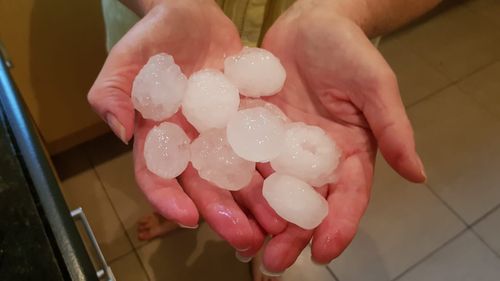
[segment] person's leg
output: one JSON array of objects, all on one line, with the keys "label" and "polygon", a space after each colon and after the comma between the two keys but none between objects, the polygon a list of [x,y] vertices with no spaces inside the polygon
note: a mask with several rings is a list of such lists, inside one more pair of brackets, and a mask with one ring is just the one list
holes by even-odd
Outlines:
[{"label": "person's leg", "polygon": [[153,213],[141,218],[138,222],[138,226],[137,233],[139,240],[149,240],[165,235],[173,230],[174,230],[180,227],[177,224],[166,220],[157,213]]},{"label": "person's leg", "polygon": [[[171,222],[165,219],[156,213],[152,213],[141,218],[138,222],[138,238],[141,240],[150,240],[165,235],[180,227],[175,223]],[[269,277],[262,274],[260,267],[262,263],[262,259],[260,253],[252,259],[251,263],[251,267],[252,277],[253,281],[285,281],[278,277]]]}]

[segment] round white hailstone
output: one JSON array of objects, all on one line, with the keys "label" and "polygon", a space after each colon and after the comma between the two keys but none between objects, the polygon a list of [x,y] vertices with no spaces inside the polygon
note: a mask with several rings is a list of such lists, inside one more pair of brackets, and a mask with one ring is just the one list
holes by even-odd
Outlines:
[{"label": "round white hailstone", "polygon": [[312,185],[317,187],[334,181],[333,173],[338,164],[341,153],[332,139],[320,127],[307,125],[301,122],[291,123],[286,125],[286,131],[283,145],[284,147],[279,155],[275,159],[271,160],[271,166],[277,172],[288,174],[298,178]]},{"label": "round white hailstone", "polygon": [[183,130],[178,125],[168,122],[164,122],[150,130],[146,138],[144,146],[144,155],[146,165],[149,171],[165,179],[172,179],[180,175],[186,168],[188,164],[190,156],[189,146],[190,140]]},{"label": "round white hailstone", "polygon": [[240,110],[257,107],[263,107],[267,109],[284,122],[286,123],[290,121],[288,117],[286,115],[280,108],[273,104],[265,101],[261,99],[249,98],[242,98],[240,101],[239,111]]},{"label": "round white hailstone", "polygon": [[157,121],[161,121],[170,117],[176,113],[181,103],[185,93],[187,85],[187,79],[171,56],[164,53],[160,53],[149,58],[148,62],[146,63],[135,78],[133,83],[131,96],[134,107],[138,110],[145,119],[149,119]]},{"label": "round white hailstone", "polygon": [[239,111],[234,115],[227,125],[227,138],[229,143],[236,154],[244,159],[254,162],[267,162],[278,156],[282,148],[285,134],[285,126],[283,122],[270,111],[262,107],[256,107]]},{"label": "round white hailstone", "polygon": [[191,145],[191,161],[193,166],[198,172],[200,177],[215,184],[221,188],[233,191],[241,189],[250,183],[255,171],[255,163],[243,159],[236,155],[229,145],[227,141],[225,129],[212,129],[201,133],[198,138],[193,141]]},{"label": "round white hailstone", "polygon": [[264,49],[256,48],[251,48],[245,47],[239,54],[226,58],[224,62],[224,72],[229,79],[238,87],[242,95],[250,97],[270,96],[279,92],[283,87],[286,77],[286,72],[279,59],[270,52]]},{"label": "round white hailstone", "polygon": [[224,128],[231,117],[238,109],[240,99],[238,89],[226,78],[222,72],[212,69],[204,69],[191,75],[188,81],[188,85],[185,97],[182,104],[182,110],[184,115],[191,124],[200,132],[213,128]]},{"label": "round white hailstone", "polygon": [[284,219],[297,225],[305,229],[313,229],[321,223],[328,213],[328,204],[325,198],[319,194],[316,190],[306,183],[294,177],[279,173],[274,173],[264,181],[263,188],[263,195],[268,203],[276,212],[280,216]]}]

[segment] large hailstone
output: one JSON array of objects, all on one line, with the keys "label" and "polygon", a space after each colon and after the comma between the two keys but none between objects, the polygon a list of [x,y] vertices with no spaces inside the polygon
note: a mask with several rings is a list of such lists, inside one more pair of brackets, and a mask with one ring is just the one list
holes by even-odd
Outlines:
[{"label": "large hailstone", "polygon": [[278,156],[282,148],[285,134],[285,126],[282,120],[266,108],[260,107],[255,107],[238,111],[231,119],[227,125],[227,138],[229,143],[236,154],[244,159],[254,162],[267,162]]},{"label": "large hailstone", "polygon": [[289,119],[283,111],[277,106],[271,103],[265,101],[261,99],[249,98],[242,98],[240,101],[239,110],[243,110],[245,109],[258,107],[262,107],[268,110],[284,122],[286,123],[290,121]]},{"label": "large hailstone", "polygon": [[279,155],[271,161],[271,165],[274,171],[294,176],[314,186],[321,186],[334,180],[333,173],[339,162],[341,152],[337,147],[334,141],[320,127],[307,125],[298,121],[297,123],[291,123],[286,125],[286,131],[283,145],[284,147]]},{"label": "large hailstone", "polygon": [[185,170],[188,164],[190,156],[189,146],[190,140],[183,130],[178,125],[168,122],[164,122],[159,125],[152,128],[147,135],[144,146],[144,155],[146,165],[149,171],[165,179],[171,179],[177,177]]},{"label": "large hailstone", "polygon": [[191,161],[194,168],[198,170],[200,177],[215,184],[221,188],[233,191],[241,189],[250,183],[255,171],[255,163],[243,159],[236,155],[230,146],[227,141],[225,129],[211,129],[200,134],[198,138],[193,141],[191,145]]},{"label": "large hailstone", "polygon": [[185,93],[187,85],[187,79],[173,59],[170,55],[164,53],[160,53],[149,58],[148,62],[146,63],[135,78],[133,83],[131,97],[135,109],[139,111],[144,118],[156,121],[161,121],[167,119],[177,112]]},{"label": "large hailstone", "polygon": [[238,109],[240,99],[238,90],[225,76],[222,72],[212,69],[204,69],[191,75],[188,81],[188,85],[185,97],[182,103],[182,112],[189,122],[200,132],[213,128],[224,128],[231,117]]},{"label": "large hailstone", "polygon": [[245,47],[239,54],[226,58],[224,62],[224,72],[229,79],[238,87],[242,95],[250,97],[270,96],[279,92],[283,87],[286,77],[286,72],[279,59],[270,52],[264,49],[256,48],[251,48]]},{"label": "large hailstone", "polygon": [[279,173],[274,173],[264,181],[263,188],[263,195],[268,203],[276,212],[280,217],[305,229],[314,229],[321,223],[328,213],[328,203],[316,190],[306,183],[294,177]]}]

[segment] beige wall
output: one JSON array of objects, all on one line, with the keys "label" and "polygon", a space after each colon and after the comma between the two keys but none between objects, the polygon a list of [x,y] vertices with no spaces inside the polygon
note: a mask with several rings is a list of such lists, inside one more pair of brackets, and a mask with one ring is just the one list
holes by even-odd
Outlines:
[{"label": "beige wall", "polygon": [[48,1],[38,0],[0,0],[0,38],[13,62],[12,75],[51,153],[57,152],[93,137],[105,131],[105,126],[90,109],[86,101],[86,94],[106,57],[104,27],[99,0],[76,1],[72,0],[54,0]]}]

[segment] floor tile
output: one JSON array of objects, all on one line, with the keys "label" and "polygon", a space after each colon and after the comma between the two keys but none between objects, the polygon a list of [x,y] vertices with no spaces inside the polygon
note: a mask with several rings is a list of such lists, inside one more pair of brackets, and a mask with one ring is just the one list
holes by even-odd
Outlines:
[{"label": "floor tile", "polygon": [[[94,167],[112,203],[132,242],[135,247],[142,245],[144,242],[137,239],[137,221],[143,216],[154,211],[137,185],[134,177],[132,153],[128,152],[109,160],[102,161]],[[96,154],[90,153],[91,158],[99,157]]]},{"label": "floor tile", "polygon": [[407,182],[394,172],[390,168],[379,156],[377,163],[371,201],[354,240],[344,253],[329,265],[340,281],[357,281],[361,280],[380,281],[388,281],[405,271],[405,270],[443,244],[466,227],[460,221],[427,187]]},{"label": "floor tile", "polygon": [[[78,207],[82,207],[86,215],[99,244],[107,260],[110,261],[131,251],[132,247],[118,218],[105,192],[94,171],[91,169],[73,176],[62,182],[62,190],[67,203],[70,209],[74,209]],[[88,240],[85,234],[82,236],[88,246]]]},{"label": "floor tile", "polygon": [[467,1],[465,5],[472,11],[477,13],[485,17],[493,23],[497,25],[497,27],[500,27],[500,17],[498,16],[500,13],[500,1],[496,0],[469,0],[471,1]]},{"label": "floor tile", "polygon": [[132,252],[120,258],[109,264],[117,281],[148,281],[149,279],[146,273],[141,265],[139,260],[135,253]]},{"label": "floor tile", "polygon": [[83,146],[78,146],[64,152],[58,154],[52,157],[52,162],[56,170],[60,180],[64,181],[64,180],[87,170],[91,169],[91,164],[84,150]]},{"label": "floor tile", "polygon": [[412,51],[407,48],[395,37],[382,38],[379,49],[397,76],[400,89],[401,96],[405,105],[408,106],[446,86],[451,82],[447,78],[428,63],[420,58]]},{"label": "floor tile", "polygon": [[152,241],[138,249],[139,256],[146,269],[151,280],[162,281],[166,280],[199,281],[205,280],[230,281],[250,281],[250,264],[241,263],[234,256],[235,252],[227,243],[218,238],[216,234],[212,232],[206,224],[202,223],[199,229],[195,230],[188,230],[182,229],[174,231],[164,238]]},{"label": "floor tile", "polygon": [[303,250],[301,254],[297,259],[293,266],[288,269],[283,275],[282,280],[287,281],[335,281],[335,279],[328,270],[326,266],[322,266],[314,264],[311,260],[311,250],[309,246]]},{"label": "floor tile", "polygon": [[454,81],[456,81],[500,57],[500,34],[497,26],[493,25],[489,20],[477,13],[473,12],[463,4],[459,4],[437,15],[422,23],[415,25],[404,32],[399,38],[406,48],[410,48],[418,55],[427,61],[438,70]]},{"label": "floor tile", "polygon": [[500,118],[500,61],[499,61],[466,78],[458,84],[458,87],[467,94],[474,98],[478,102]]},{"label": "floor tile", "polygon": [[489,246],[491,248],[500,256],[500,207],[483,219],[473,227],[476,232]]},{"label": "floor tile", "polygon": [[471,232],[467,231],[444,247],[400,278],[399,281],[495,281],[499,280],[500,272],[500,260]]},{"label": "floor tile", "polygon": [[417,147],[426,167],[429,186],[444,200],[469,224],[476,220],[500,203],[500,174],[498,170],[500,162],[500,121],[493,115],[475,102],[472,98],[462,93],[457,87],[453,86],[410,108],[408,112],[414,127]]}]

